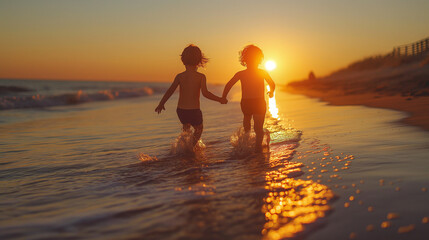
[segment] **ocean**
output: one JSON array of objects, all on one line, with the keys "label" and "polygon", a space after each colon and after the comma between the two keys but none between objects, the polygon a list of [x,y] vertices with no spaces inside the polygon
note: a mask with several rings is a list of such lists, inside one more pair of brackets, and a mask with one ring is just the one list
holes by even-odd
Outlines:
[{"label": "ocean", "polygon": [[[255,136],[244,134],[241,129],[242,117],[239,103],[240,95],[238,86],[232,91],[229,103],[224,105],[202,98],[201,104],[204,120],[204,130],[201,143],[195,151],[189,151],[189,135],[181,132],[181,125],[176,115],[177,93],[166,103],[166,111],[159,114],[153,112],[169,83],[20,80],[0,80],[0,239],[350,239],[422,239],[429,234],[428,220],[429,184],[429,133],[397,122],[407,115],[396,111],[355,106],[332,106],[314,99],[285,93],[279,85],[275,98],[270,100],[265,126],[266,140],[270,139],[269,147],[261,154],[254,154],[250,146]],[[210,85],[209,89],[217,95],[221,94],[223,85]]]}]

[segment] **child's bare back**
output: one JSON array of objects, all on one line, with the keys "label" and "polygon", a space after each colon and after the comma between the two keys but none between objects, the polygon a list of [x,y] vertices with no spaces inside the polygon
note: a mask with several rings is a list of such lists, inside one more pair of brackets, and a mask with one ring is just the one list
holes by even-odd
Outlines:
[{"label": "child's bare back", "polygon": [[174,92],[179,85],[180,87],[180,91],[178,103],[176,111],[179,119],[183,126],[183,131],[190,131],[191,126],[195,129],[193,134],[194,138],[193,144],[195,145],[200,138],[203,130],[203,117],[200,108],[200,90],[204,96],[211,100],[226,104],[227,100],[217,96],[208,91],[207,87],[206,78],[204,74],[198,72],[198,67],[203,66],[208,60],[203,55],[200,49],[196,46],[191,44],[182,51],[181,59],[186,69],[184,72],[177,74],[173,82],[162,98],[155,110],[158,114],[165,110],[164,105]]},{"label": "child's bare back", "polygon": [[180,91],[178,103],[178,107],[182,109],[200,109],[200,94],[202,83],[206,81],[205,75],[200,73],[196,71],[184,71],[176,76],[178,83],[179,81]]},{"label": "child's bare back", "polygon": [[264,99],[265,97],[265,85],[264,83],[265,79],[270,79],[268,73],[264,70],[257,68],[255,69],[248,69],[238,72],[236,77],[240,80],[241,84],[242,92],[242,98],[245,99]]},{"label": "child's bare back", "polygon": [[237,72],[229,82],[225,86],[222,97],[225,99],[230,90],[235,83],[240,80],[242,91],[241,109],[243,113],[243,127],[246,132],[249,132],[251,128],[251,120],[253,117],[254,123],[254,129],[256,136],[255,152],[259,152],[262,151],[263,130],[263,126],[265,118],[266,109],[265,94],[265,86],[264,81],[267,81],[270,87],[270,91],[268,93],[270,98],[272,98],[274,94],[275,86],[274,82],[266,71],[258,68],[259,64],[262,62],[263,56],[262,50],[253,45],[247,45],[240,53],[240,63],[247,68],[245,70]]}]

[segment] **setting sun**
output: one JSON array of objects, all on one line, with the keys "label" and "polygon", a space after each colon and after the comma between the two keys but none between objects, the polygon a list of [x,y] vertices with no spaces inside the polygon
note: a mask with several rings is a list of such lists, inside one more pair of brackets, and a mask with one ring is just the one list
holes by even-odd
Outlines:
[{"label": "setting sun", "polygon": [[274,61],[270,60],[266,62],[265,65],[266,70],[271,71],[275,69],[276,67],[276,63]]}]

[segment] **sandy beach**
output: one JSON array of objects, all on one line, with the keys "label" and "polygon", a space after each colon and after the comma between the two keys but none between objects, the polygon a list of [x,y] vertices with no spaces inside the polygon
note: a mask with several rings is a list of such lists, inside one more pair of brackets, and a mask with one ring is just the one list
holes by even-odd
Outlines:
[{"label": "sandy beach", "polygon": [[333,105],[362,105],[370,107],[392,109],[408,113],[409,116],[400,121],[404,123],[420,127],[429,131],[429,54],[425,53],[420,55],[412,56],[401,56],[401,57],[389,55],[369,57],[352,63],[345,68],[335,71],[327,76],[315,78],[314,75],[304,80],[289,83],[283,89],[290,93],[300,94],[319,99]]},{"label": "sandy beach", "polygon": [[301,94],[327,102],[332,105],[342,106],[347,105],[362,105],[370,107],[391,109],[405,112],[409,114],[409,116],[401,120],[402,123],[408,124],[422,128],[429,131],[429,97],[425,96],[417,97],[413,97],[397,95],[390,96],[371,93],[361,94],[345,95],[334,91],[330,92],[326,92],[298,89],[290,87],[283,88],[288,92],[294,94]]}]

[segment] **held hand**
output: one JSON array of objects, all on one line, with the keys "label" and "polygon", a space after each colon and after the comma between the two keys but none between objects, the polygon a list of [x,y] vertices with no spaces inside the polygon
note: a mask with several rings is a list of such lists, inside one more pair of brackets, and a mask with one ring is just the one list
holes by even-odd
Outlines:
[{"label": "held hand", "polygon": [[221,104],[227,104],[228,100],[225,98],[221,98],[220,101]]},{"label": "held hand", "polygon": [[164,105],[158,105],[155,110],[155,113],[156,111],[159,115],[163,109],[164,111],[165,109]]},{"label": "held hand", "polygon": [[273,91],[269,91],[267,94],[269,95],[269,98],[273,98],[274,94],[274,92]]}]

